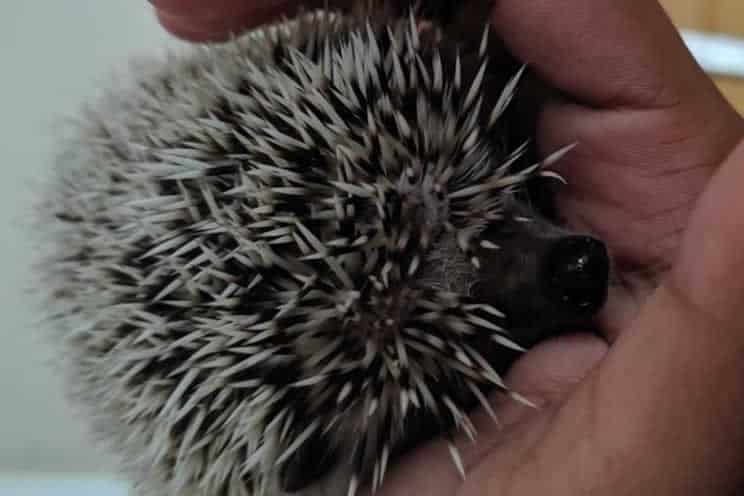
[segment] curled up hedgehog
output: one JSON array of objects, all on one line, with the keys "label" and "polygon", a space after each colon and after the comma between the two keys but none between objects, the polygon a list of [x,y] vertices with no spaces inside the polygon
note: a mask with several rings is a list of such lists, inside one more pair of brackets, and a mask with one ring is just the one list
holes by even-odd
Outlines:
[{"label": "curled up hedgehog", "polygon": [[222,44],[201,47],[137,71],[131,88],[109,94],[86,111],[60,161],[41,208],[47,253],[40,266],[73,395],[85,408],[95,432],[114,447],[139,496],[212,496],[345,495],[380,486],[388,467],[403,453],[427,439],[472,433],[467,415],[498,391],[520,400],[500,379],[518,353],[560,330],[588,323],[606,301],[611,264],[603,242],[560,225],[551,201],[558,178],[549,168],[571,149],[567,147],[539,160],[532,142],[543,93],[535,77],[507,52],[491,32],[464,27],[457,15],[379,4],[306,12]]}]

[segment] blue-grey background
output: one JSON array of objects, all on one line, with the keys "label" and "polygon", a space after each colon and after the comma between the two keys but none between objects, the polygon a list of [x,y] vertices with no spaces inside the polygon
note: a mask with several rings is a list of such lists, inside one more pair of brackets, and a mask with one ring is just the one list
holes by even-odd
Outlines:
[{"label": "blue-grey background", "polygon": [[[146,1],[99,0],[25,1],[0,0],[0,188],[0,496],[23,496],[30,493],[29,485],[10,484],[10,477],[30,479],[28,473],[69,474],[107,473],[111,462],[87,439],[83,423],[63,400],[60,381],[47,362],[52,351],[45,343],[27,289],[30,285],[30,241],[22,223],[29,218],[35,180],[44,178],[49,171],[60,120],[73,115],[82,103],[108,80],[112,71],[124,70],[129,56],[157,53],[167,45],[177,45],[157,25],[150,6]],[[66,494],[64,485],[53,483],[53,494]],[[99,496],[104,495],[92,482],[86,489]],[[76,489],[73,494],[83,496],[85,489]]]}]

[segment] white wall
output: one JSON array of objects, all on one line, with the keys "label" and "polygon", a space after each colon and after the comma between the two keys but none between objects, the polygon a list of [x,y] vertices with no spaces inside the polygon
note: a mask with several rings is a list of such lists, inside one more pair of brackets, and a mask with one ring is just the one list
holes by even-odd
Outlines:
[{"label": "white wall", "polygon": [[159,51],[167,44],[167,36],[158,26],[146,0],[0,0],[0,472],[84,472],[107,469],[107,463],[85,438],[82,420],[74,416],[60,393],[60,383],[46,363],[50,350],[42,344],[29,299],[22,288],[29,286],[29,244],[17,222],[28,213],[32,190],[29,180],[43,176],[50,168],[55,120],[72,114],[106,77],[110,70],[123,66],[128,56]]}]

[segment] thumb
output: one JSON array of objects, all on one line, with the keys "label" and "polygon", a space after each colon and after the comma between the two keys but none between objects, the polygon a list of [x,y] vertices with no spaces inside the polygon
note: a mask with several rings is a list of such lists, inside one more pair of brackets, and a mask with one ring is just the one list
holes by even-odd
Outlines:
[{"label": "thumb", "polygon": [[731,494],[738,484],[744,457],[744,423],[740,422],[744,404],[744,232],[744,142],[719,169],[697,205],[675,265],[628,330],[621,335],[603,361],[558,412],[535,457],[552,470],[549,477],[525,482],[524,495],[550,490],[552,494],[577,494],[587,490],[593,494]]},{"label": "thumb", "polygon": [[744,302],[744,141],[742,141],[712,180],[695,211],[681,249],[679,259],[671,274],[672,282],[689,300],[690,304],[707,313],[711,319],[721,321],[729,325],[742,319],[742,306]]},{"label": "thumb", "polygon": [[[596,337],[588,335],[572,335],[561,337],[541,344],[532,349],[515,363],[505,379],[511,389],[518,392],[531,402],[541,406],[559,401],[569,393],[603,357],[607,349],[605,342]],[[431,496],[450,496],[456,493],[463,483],[462,479],[452,459],[448,444],[440,439],[424,445],[391,469],[380,495],[389,496],[420,494]],[[512,440],[523,436],[523,429],[512,427],[530,420],[544,412],[543,408],[533,409],[498,393],[491,401],[491,411],[478,410],[469,417],[477,432],[476,443],[462,437],[457,444],[458,453],[464,470],[468,474],[486,457],[493,457],[494,451]],[[509,463],[505,460],[499,467],[508,467]],[[506,450],[509,456],[514,455],[513,450]],[[492,471],[502,473],[496,466]]]}]

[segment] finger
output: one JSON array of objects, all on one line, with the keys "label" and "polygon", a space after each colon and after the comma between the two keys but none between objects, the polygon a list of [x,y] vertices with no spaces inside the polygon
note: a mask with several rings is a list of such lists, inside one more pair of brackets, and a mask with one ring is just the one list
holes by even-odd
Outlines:
[{"label": "finger", "polygon": [[615,276],[608,289],[608,297],[605,305],[597,317],[597,328],[608,343],[613,344],[625,330],[629,328],[637,317],[644,303],[650,296],[656,288],[656,281],[653,276],[645,273],[636,274],[632,273],[623,273]]},{"label": "finger", "polygon": [[[597,338],[586,335],[575,335],[560,338],[537,346],[516,363],[505,379],[512,389],[522,394],[530,401],[538,406],[537,410],[502,395],[492,399],[492,409],[498,423],[482,408],[470,417],[478,433],[475,444],[464,438],[457,443],[459,454],[466,472],[497,446],[507,441],[521,430],[512,428],[528,417],[539,414],[549,403],[557,401],[576,386],[606,353],[606,344]],[[423,447],[392,469],[380,495],[385,496],[423,494],[434,496],[454,495],[463,482],[453,461],[447,442],[435,441]]]},{"label": "finger", "polygon": [[550,82],[583,102],[604,107],[614,106],[653,107],[674,105],[682,95],[693,94],[706,84],[703,73],[690,56],[679,35],[659,4],[653,0],[568,0],[560,3],[560,8],[553,0],[536,0],[528,2],[517,0],[497,0],[494,6],[493,21],[498,31],[516,55],[530,64]]},{"label": "finger", "polygon": [[244,0],[218,0],[207,2],[192,0],[150,0],[155,7],[158,19],[162,26],[172,34],[182,39],[195,42],[222,41],[241,32],[268,22],[285,13],[289,14],[298,6],[299,2],[290,0],[270,0],[251,2]]},{"label": "finger", "polygon": [[[722,100],[716,109],[717,99],[710,103],[711,113],[699,112],[697,116],[671,110],[655,110],[601,111],[570,104],[551,104],[546,107],[539,126],[540,148],[547,152],[574,142],[578,144],[555,168],[567,182],[558,190],[558,205],[562,216],[570,227],[589,231],[609,244],[618,272],[633,272],[641,265],[647,270],[662,272],[668,268],[675,254],[695,203],[714,171],[744,131],[741,119]],[[699,120],[701,115],[715,115],[704,127]]]},{"label": "finger", "polygon": [[[744,182],[744,142],[717,172],[694,213],[677,262],[629,330],[620,337],[605,360],[559,411],[552,427],[533,454],[528,471],[519,475],[515,494],[582,494],[586,491],[595,494],[733,494],[744,462],[744,428],[740,414],[744,404],[744,327],[742,308],[744,297],[744,201],[740,187]],[[499,481],[492,478],[488,484],[498,488]]]},{"label": "finger", "polygon": [[149,0],[150,3],[158,10],[181,16],[192,16],[199,17],[222,16],[224,12],[228,12],[246,7],[255,8],[263,8],[275,4],[276,0],[251,1],[245,0],[213,0],[209,2],[205,2],[202,0]]},{"label": "finger", "polygon": [[[686,226],[690,211],[717,165],[722,162],[744,133],[744,120],[715,89],[711,92],[702,91],[675,109],[654,110],[600,111],[576,105],[556,103],[547,106],[541,116],[538,132],[540,149],[546,154],[575,141],[578,145],[556,168],[568,183],[560,192],[561,206],[570,220],[581,220],[600,232],[623,257],[636,260],[651,257],[671,261],[670,247],[678,246],[680,229]],[[659,245],[649,246],[649,236],[664,241]]]},{"label": "finger", "polygon": [[[514,364],[505,379],[511,389],[520,393],[539,406],[560,400],[588,375],[604,356],[607,351],[607,345],[603,340],[588,334],[577,334],[564,336],[541,343]],[[504,406],[517,408],[522,416],[526,411],[513,401],[505,401]],[[511,423],[519,419],[510,415],[504,419],[504,423]],[[502,413],[506,413],[508,408],[502,408]]]},{"label": "finger", "polygon": [[[565,103],[548,104],[543,113],[539,127],[540,147],[546,153],[575,141],[579,145],[555,167],[568,183],[559,190],[558,201],[560,210],[568,224],[575,228],[591,232],[607,242],[612,252],[616,272],[623,278],[614,282],[612,294],[602,315],[602,328],[612,340],[634,318],[640,305],[655,287],[659,277],[672,263],[697,200],[717,167],[744,134],[744,120],[716,90],[710,93],[703,91],[675,109],[651,110],[602,111]],[[639,265],[644,267],[643,273],[637,273]]]}]

